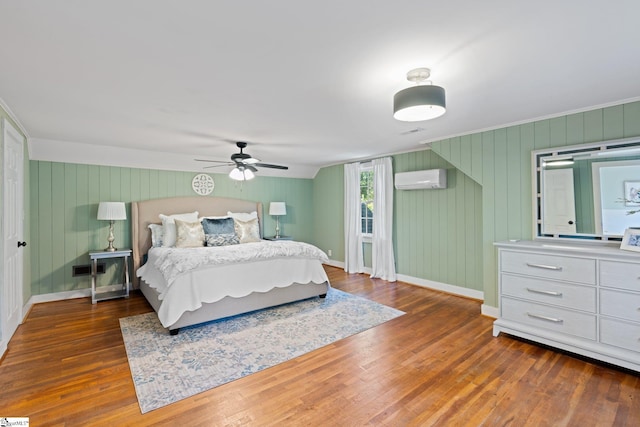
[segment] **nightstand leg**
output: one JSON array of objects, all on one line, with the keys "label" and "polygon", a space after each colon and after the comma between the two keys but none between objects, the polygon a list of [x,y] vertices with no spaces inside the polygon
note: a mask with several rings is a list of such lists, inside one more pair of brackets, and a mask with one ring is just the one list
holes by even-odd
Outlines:
[{"label": "nightstand leg", "polygon": [[129,298],[130,282],[129,265],[128,256],[124,256],[124,277],[123,290],[125,290],[125,298]]},{"label": "nightstand leg", "polygon": [[91,276],[92,274],[91,283],[91,292],[92,304],[96,304],[96,289],[97,267],[97,259],[93,259],[92,261],[91,270]]}]

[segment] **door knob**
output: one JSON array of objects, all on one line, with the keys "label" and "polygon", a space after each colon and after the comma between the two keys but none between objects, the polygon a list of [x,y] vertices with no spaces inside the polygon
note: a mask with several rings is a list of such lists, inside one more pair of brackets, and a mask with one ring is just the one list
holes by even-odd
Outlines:
[{"label": "door knob", "polygon": [[574,223],[574,221],[570,221],[572,220],[568,221],[569,226],[570,225],[573,225]]},{"label": "door knob", "polygon": [[23,242],[18,241],[17,245],[19,249],[22,246],[26,246],[27,244],[27,243],[23,241]]}]

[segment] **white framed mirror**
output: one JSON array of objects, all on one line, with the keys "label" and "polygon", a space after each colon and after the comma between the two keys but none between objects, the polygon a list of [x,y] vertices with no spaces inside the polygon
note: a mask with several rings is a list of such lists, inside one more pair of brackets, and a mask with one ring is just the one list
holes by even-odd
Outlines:
[{"label": "white framed mirror", "polygon": [[621,241],[625,228],[640,227],[640,138],[630,138],[582,145],[558,147],[532,151],[532,160],[534,239],[578,239],[596,241]]}]

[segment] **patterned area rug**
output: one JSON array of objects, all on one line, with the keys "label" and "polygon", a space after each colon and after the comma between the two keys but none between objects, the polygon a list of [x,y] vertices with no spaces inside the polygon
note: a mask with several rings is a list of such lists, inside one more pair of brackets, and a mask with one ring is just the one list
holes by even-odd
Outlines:
[{"label": "patterned area rug", "polygon": [[283,362],[373,327],[404,314],[401,311],[331,288],[326,299],[315,298],[258,311],[193,327],[183,328],[178,335],[172,336],[161,325],[154,312],[120,319],[120,323],[130,367],[141,411],[145,413]]}]

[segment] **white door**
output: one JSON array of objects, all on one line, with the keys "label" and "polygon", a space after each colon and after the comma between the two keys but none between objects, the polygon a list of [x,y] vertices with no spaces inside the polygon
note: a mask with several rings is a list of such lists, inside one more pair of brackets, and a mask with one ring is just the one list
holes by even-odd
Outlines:
[{"label": "white door", "polygon": [[21,246],[24,233],[23,224],[24,220],[23,203],[23,154],[24,137],[4,118],[3,121],[4,148],[3,189],[3,212],[4,260],[1,313],[0,323],[2,327],[1,342],[6,345],[22,320],[23,290],[23,250]]},{"label": "white door", "polygon": [[576,232],[573,169],[550,169],[543,171],[543,186],[544,202],[542,208],[542,230],[544,234],[575,234]]}]

